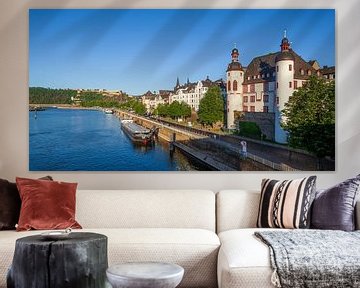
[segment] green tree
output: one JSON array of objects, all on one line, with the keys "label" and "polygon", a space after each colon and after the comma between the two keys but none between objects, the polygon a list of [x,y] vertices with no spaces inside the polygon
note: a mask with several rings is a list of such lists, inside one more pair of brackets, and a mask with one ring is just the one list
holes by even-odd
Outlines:
[{"label": "green tree", "polygon": [[198,114],[199,120],[202,124],[208,125],[212,125],[219,121],[223,122],[224,116],[224,103],[219,86],[213,86],[209,88],[209,89],[201,100],[200,102]]},{"label": "green tree", "polygon": [[181,117],[190,117],[191,115],[191,107],[187,104],[185,102],[181,102],[180,105],[180,111]]},{"label": "green tree", "polygon": [[167,116],[169,116],[174,119],[179,118],[187,117],[191,115],[191,107],[187,104],[184,102],[179,103],[178,101],[173,101],[167,108]]},{"label": "green tree", "polygon": [[324,79],[314,76],[312,76],[306,84],[293,94],[282,112],[286,120],[282,123],[282,127],[289,132],[289,145],[293,147],[304,148],[310,152],[314,153],[318,158],[322,158],[326,156],[335,157],[335,81],[326,82]]},{"label": "green tree", "polygon": [[145,115],[146,111],[146,107],[145,106],[142,102],[138,101],[134,102],[134,103],[132,107],[136,114],[143,115]]},{"label": "green tree", "polygon": [[164,117],[170,116],[169,115],[169,104],[159,104],[157,108],[155,109],[154,114],[157,115]]},{"label": "green tree", "polygon": [[259,126],[254,122],[248,122],[243,121],[239,122],[239,133],[237,133],[241,136],[243,136],[256,139],[261,139],[261,130]]}]

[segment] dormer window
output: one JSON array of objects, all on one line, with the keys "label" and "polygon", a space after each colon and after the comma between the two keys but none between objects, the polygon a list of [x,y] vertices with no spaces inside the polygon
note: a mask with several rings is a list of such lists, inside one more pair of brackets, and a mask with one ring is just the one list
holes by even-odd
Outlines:
[{"label": "dormer window", "polygon": [[307,72],[308,75],[310,76],[312,74],[310,68]]},{"label": "dormer window", "polygon": [[300,69],[300,74],[303,75],[305,74],[303,69]]}]

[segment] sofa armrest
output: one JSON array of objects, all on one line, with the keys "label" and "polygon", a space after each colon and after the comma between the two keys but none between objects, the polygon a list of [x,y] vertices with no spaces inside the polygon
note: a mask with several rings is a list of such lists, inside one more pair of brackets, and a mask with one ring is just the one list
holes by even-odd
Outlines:
[{"label": "sofa armrest", "polygon": [[360,230],[360,199],[358,199],[356,203],[355,210],[355,228],[356,230]]}]

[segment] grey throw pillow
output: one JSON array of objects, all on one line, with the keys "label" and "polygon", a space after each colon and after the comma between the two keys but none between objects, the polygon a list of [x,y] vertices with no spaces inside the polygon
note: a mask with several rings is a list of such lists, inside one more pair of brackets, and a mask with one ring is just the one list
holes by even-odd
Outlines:
[{"label": "grey throw pillow", "polygon": [[357,195],[359,191],[360,181],[360,174],[354,178],[348,179],[334,186],[324,190],[317,191],[312,207],[311,224],[311,228],[318,229],[353,231],[355,228],[355,207]]}]

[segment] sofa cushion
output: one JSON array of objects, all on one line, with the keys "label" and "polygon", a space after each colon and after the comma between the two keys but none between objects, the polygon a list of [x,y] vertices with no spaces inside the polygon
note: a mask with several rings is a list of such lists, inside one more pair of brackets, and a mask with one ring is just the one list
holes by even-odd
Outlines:
[{"label": "sofa cushion", "polygon": [[263,179],[261,186],[261,196],[260,200],[257,227],[272,228],[306,228],[310,227],[310,207],[315,195],[316,187],[316,176],[311,176],[305,178],[281,181],[269,179]]},{"label": "sofa cushion", "polygon": [[207,229],[215,232],[215,196],[214,192],[207,190],[78,190],[76,196],[77,197],[76,218],[84,228],[192,228]]},{"label": "sofa cushion", "polygon": [[[175,263],[183,267],[185,270],[184,278],[179,287],[216,287],[216,268],[218,251],[220,244],[219,239],[215,233],[209,230],[199,229],[146,228],[142,229],[83,229],[78,231],[101,233],[108,237],[108,255],[109,265],[113,265],[117,263],[143,261],[159,261]],[[0,231],[0,262],[0,287],[6,287],[5,281],[7,270],[11,263],[17,238],[43,233],[45,231],[36,231],[35,230],[22,232],[6,231]]]},{"label": "sofa cushion", "polygon": [[34,229],[55,229],[78,228],[82,228],[75,220],[75,196],[77,184],[75,183],[68,183],[43,180],[37,180],[17,177],[16,181],[22,203],[21,207],[19,220],[17,228],[18,231]]},{"label": "sofa cushion", "polygon": [[319,229],[353,231],[355,228],[355,207],[357,195],[359,193],[360,179],[360,174],[357,177],[346,180],[327,189],[317,191],[312,207],[312,211],[311,224],[312,228]]},{"label": "sofa cushion", "polygon": [[258,212],[260,195],[259,191],[254,191],[242,190],[222,190],[216,194],[217,220],[217,233],[229,230],[243,228],[255,228],[256,226],[257,216]]},{"label": "sofa cushion", "polygon": [[271,283],[272,270],[270,264],[270,257],[269,248],[260,240],[254,236],[254,231],[270,230],[272,229],[256,228],[250,229],[239,229],[224,231],[219,234],[221,245],[218,258],[218,282],[219,288],[235,288],[246,287],[250,288],[260,287],[267,288],[274,287]]}]

